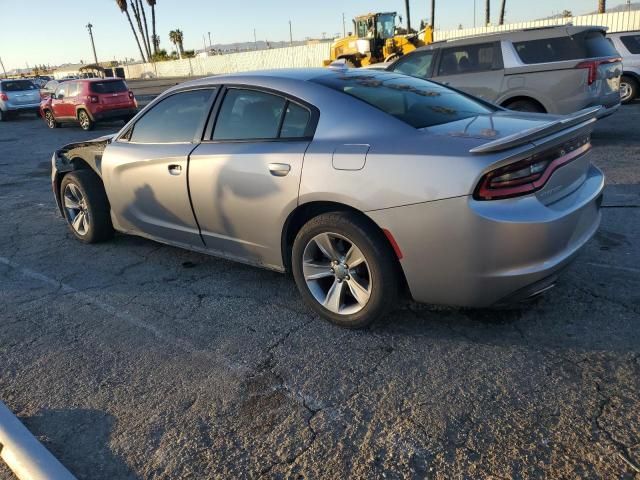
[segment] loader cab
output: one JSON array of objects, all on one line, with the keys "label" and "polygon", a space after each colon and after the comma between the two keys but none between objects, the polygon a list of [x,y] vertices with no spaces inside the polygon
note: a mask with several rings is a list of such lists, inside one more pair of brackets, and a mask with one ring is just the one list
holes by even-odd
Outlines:
[{"label": "loader cab", "polygon": [[363,15],[354,19],[354,24],[356,35],[358,39],[373,39],[377,42],[383,42],[387,39],[395,36],[396,18],[397,14],[394,12],[382,13]]}]

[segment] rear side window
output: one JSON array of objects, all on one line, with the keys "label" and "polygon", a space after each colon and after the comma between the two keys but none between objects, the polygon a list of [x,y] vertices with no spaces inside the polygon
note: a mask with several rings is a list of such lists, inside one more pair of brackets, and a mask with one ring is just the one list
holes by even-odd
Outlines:
[{"label": "rear side window", "polygon": [[482,72],[502,68],[502,60],[501,51],[498,43],[486,43],[488,44],[469,45],[451,48],[443,49],[438,72],[439,76]]},{"label": "rear side window", "polygon": [[128,91],[128,88],[125,82],[121,80],[117,80],[115,81],[93,82],[90,83],[90,88],[91,92],[98,94],[118,93]]},{"label": "rear side window", "polygon": [[514,42],[514,46],[519,56],[523,63],[529,64],[553,62],[615,56],[620,56],[615,48],[611,43],[607,41],[603,33],[599,31],[590,31],[577,34],[573,36],[567,36],[552,38],[518,42]]},{"label": "rear side window", "polygon": [[133,130],[129,132],[127,136],[129,141],[139,143],[185,143],[192,142],[199,128],[204,121],[209,109],[209,101],[214,91],[207,89],[176,93],[164,99],[154,106],[133,126]]},{"label": "rear side window", "polygon": [[274,139],[278,137],[281,119],[285,108],[286,99],[278,96],[259,91],[239,89],[229,89],[226,94],[217,119],[213,135],[213,140]]},{"label": "rear side window", "polygon": [[30,81],[26,80],[16,80],[14,81],[5,81],[1,82],[2,86],[2,90],[6,92],[13,92],[29,90],[34,90],[38,88]]},{"label": "rear side window", "polygon": [[305,137],[307,134],[310,118],[310,114],[309,110],[294,103],[288,102],[280,134],[280,138],[296,138]]},{"label": "rear side window", "polygon": [[640,54],[640,34],[635,34],[637,35],[621,36],[620,39],[623,44],[631,54]]},{"label": "rear side window", "polygon": [[435,53],[434,51],[421,51],[412,54],[398,61],[391,69],[395,72],[400,73],[421,78],[427,78],[431,72],[431,67]]},{"label": "rear side window", "polygon": [[470,98],[435,83],[413,77],[388,73],[370,74],[355,72],[336,75],[325,75],[312,80],[326,86],[367,103],[376,108],[383,111],[416,128],[421,128],[450,122],[482,114],[493,113],[493,109]]}]

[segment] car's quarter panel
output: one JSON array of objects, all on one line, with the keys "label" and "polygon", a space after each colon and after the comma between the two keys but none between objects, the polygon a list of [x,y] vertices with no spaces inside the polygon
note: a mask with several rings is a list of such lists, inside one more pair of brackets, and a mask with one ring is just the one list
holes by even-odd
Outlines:
[{"label": "car's quarter panel", "polygon": [[139,144],[116,141],[107,146],[102,159],[102,175],[107,195],[111,204],[114,227],[121,231],[188,246],[202,247],[202,243],[189,199],[187,180],[188,157],[195,145],[189,143],[171,144]]},{"label": "car's quarter panel", "polygon": [[[297,205],[299,184],[304,155],[309,144],[309,140],[291,141],[202,142],[190,156],[189,169],[189,187],[194,210],[206,248],[217,254],[276,269],[282,269],[281,232],[286,219]],[[277,173],[277,166],[289,166],[289,172],[283,176],[274,175],[271,170]]]},{"label": "car's quarter panel", "polygon": [[603,173],[591,166],[587,178],[579,189],[553,204],[545,205],[534,195],[511,199],[492,201],[477,201],[468,196],[367,212],[379,226],[392,232],[402,254],[401,264],[413,298],[419,302],[467,307],[485,307],[501,302],[514,293],[551,277],[569,263],[584,244],[593,236],[600,222],[599,204],[604,183]]}]

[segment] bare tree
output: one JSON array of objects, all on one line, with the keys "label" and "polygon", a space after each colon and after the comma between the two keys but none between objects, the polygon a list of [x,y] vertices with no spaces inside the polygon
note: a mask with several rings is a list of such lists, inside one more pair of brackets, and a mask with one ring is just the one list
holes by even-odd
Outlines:
[{"label": "bare tree", "polygon": [[145,57],[144,53],[137,35],[127,7],[127,3],[126,0],[116,0],[116,4],[120,9],[122,13],[126,14],[128,20],[133,34],[140,52],[141,57],[143,62],[146,62],[147,60]]},{"label": "bare tree", "polygon": [[504,24],[505,8],[506,4],[506,0],[502,0],[501,4],[499,20],[499,25],[503,25]]},{"label": "bare tree", "polygon": [[598,13],[606,13],[606,0],[599,0],[598,5]]}]

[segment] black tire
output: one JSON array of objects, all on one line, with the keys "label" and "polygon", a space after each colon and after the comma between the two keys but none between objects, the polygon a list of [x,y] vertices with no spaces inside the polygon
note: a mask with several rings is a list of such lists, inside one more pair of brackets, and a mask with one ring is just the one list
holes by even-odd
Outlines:
[{"label": "black tire", "polygon": [[530,100],[523,99],[511,102],[505,105],[505,108],[516,111],[538,113],[546,113],[546,111],[541,105],[534,101]]},{"label": "black tire", "polygon": [[55,120],[55,118],[50,110],[46,110],[44,119],[47,124],[48,127],[52,129],[57,128],[59,127],[59,123]]},{"label": "black tire", "polygon": [[3,122],[8,120],[8,112],[5,112],[0,109],[0,122]]},{"label": "black tire", "polygon": [[[638,96],[640,86],[638,82],[635,78],[625,75],[623,75],[621,79],[621,87],[620,85],[621,93],[621,104],[628,104],[634,101]],[[625,84],[628,89],[628,96],[623,97],[623,91]]]},{"label": "black tire", "polygon": [[[352,212],[334,212],[323,214],[313,218],[304,225],[298,233],[294,241],[291,262],[293,275],[298,288],[305,302],[323,318],[339,326],[350,328],[360,328],[365,327],[383,316],[396,305],[400,288],[397,260],[384,235],[374,226],[361,216]],[[305,250],[316,236],[323,233],[333,233],[344,237],[361,251],[366,261],[366,266],[370,274],[367,282],[370,293],[368,300],[358,312],[347,314],[335,313],[324,307],[311,291],[304,276],[303,265]],[[345,305],[348,297],[354,299],[347,284],[343,294]],[[332,284],[337,281],[337,277],[330,276],[324,280]],[[353,280],[348,275],[345,280]]]},{"label": "black tire", "polygon": [[[65,219],[73,235],[83,243],[98,243],[112,238],[114,231],[110,214],[110,205],[100,178],[92,170],[79,170],[67,174],[62,180],[60,190],[60,196]],[[87,227],[84,233],[79,232],[73,225],[74,218],[72,210],[65,207],[65,195],[73,186],[81,192],[84,202],[82,206],[87,220]]]},{"label": "black tire", "polygon": [[78,111],[78,120],[82,129],[86,131],[89,131],[93,129],[95,125],[95,123],[91,118],[87,111],[83,109],[82,109]]}]

